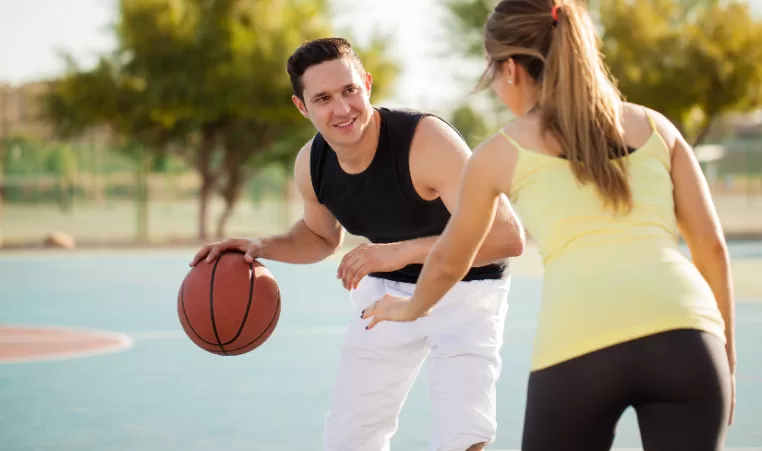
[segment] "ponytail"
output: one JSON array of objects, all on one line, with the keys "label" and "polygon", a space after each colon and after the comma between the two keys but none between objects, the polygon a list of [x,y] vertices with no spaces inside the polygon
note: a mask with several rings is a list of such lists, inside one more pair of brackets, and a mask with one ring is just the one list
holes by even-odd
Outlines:
[{"label": "ponytail", "polygon": [[[629,211],[632,206],[632,196],[628,181],[627,160],[624,156],[628,153],[622,126],[622,99],[605,66],[599,50],[599,41],[590,16],[578,0],[503,0],[496,6],[485,27],[485,49],[492,62],[491,69],[493,78],[496,64],[510,57],[524,65],[541,84],[540,111],[540,126],[543,135],[549,134],[559,142],[575,176],[582,183],[593,183],[602,197],[605,205],[617,211],[622,209]],[[527,58],[542,61],[541,69],[527,64]],[[479,86],[486,87],[490,78],[486,72]]]},{"label": "ponytail", "polygon": [[543,133],[551,133],[560,143],[575,176],[582,183],[593,182],[602,196],[606,205],[618,210],[623,207],[629,212],[632,205],[632,196],[627,177],[627,159],[623,157],[628,153],[622,126],[621,98],[610,78],[601,58],[594,26],[588,14],[575,4],[561,1],[551,12],[555,22],[546,59],[542,82],[541,113],[541,129]]}]

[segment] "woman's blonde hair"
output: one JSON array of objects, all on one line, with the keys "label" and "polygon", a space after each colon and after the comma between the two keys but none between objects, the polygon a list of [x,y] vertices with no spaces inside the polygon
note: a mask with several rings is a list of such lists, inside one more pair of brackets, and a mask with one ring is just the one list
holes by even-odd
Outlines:
[{"label": "woman's blonde hair", "polygon": [[560,142],[564,156],[568,159],[575,177],[582,183],[593,182],[602,196],[606,205],[629,210],[633,204],[627,176],[626,157],[627,151],[622,124],[622,98],[603,61],[595,28],[585,7],[574,0],[501,0],[488,18],[484,31],[484,47],[489,60],[489,66],[480,83],[481,88],[489,86],[503,62],[511,58],[526,69],[530,76],[542,85],[539,107],[542,134],[549,133]]}]

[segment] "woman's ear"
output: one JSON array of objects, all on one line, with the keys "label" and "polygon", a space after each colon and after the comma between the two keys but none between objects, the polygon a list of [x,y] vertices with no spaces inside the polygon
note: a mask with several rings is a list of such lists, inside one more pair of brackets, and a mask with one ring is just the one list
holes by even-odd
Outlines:
[{"label": "woman's ear", "polygon": [[516,84],[518,75],[517,70],[518,68],[514,59],[513,58],[509,58],[501,63],[500,71],[502,75],[508,84]]}]

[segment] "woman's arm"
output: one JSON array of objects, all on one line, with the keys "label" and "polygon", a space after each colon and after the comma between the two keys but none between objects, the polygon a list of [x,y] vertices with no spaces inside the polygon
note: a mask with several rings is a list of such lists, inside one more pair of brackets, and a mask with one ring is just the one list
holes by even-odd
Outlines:
[{"label": "woman's arm", "polygon": [[515,162],[515,158],[510,158],[506,149],[507,144],[502,137],[496,136],[475,151],[464,169],[456,207],[454,212],[447,225],[426,259],[413,295],[409,301],[397,299],[385,298],[365,310],[363,317],[374,317],[367,329],[384,320],[401,321],[411,321],[427,314],[457,282],[461,280],[473,264],[475,258],[491,227],[500,197],[507,191],[506,186],[513,171],[509,166]]}]

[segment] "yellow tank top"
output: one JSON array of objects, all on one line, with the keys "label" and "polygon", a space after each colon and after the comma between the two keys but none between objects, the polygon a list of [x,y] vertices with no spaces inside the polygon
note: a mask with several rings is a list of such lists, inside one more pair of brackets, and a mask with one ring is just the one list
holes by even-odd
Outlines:
[{"label": "yellow tank top", "polygon": [[511,186],[511,200],[528,233],[537,244],[544,266],[543,292],[531,368],[537,370],[606,347],[655,333],[682,328],[698,329],[715,334],[724,341],[724,323],[710,288],[696,268],[678,249],[672,182],[670,174],[671,158],[670,152],[650,117],[652,132],[647,142],[627,157],[634,208],[630,214],[615,215],[605,208],[593,183],[578,185],[566,159],[524,149],[501,129],[502,133],[519,151]]}]

